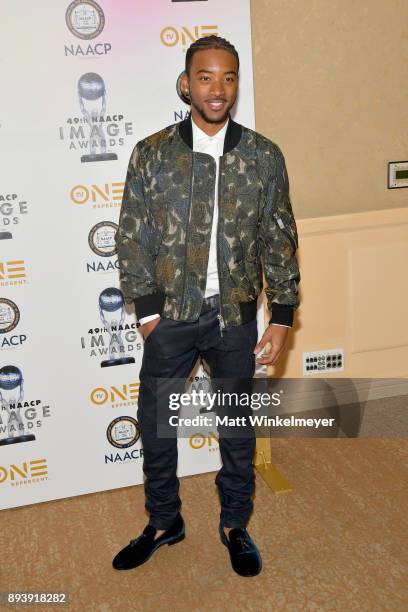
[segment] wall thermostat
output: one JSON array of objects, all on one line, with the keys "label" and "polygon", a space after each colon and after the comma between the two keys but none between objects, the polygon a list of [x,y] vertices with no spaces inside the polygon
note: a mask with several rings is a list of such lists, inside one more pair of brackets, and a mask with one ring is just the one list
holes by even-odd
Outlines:
[{"label": "wall thermostat", "polygon": [[388,189],[399,188],[404,188],[408,187],[408,161],[396,161],[388,163]]}]

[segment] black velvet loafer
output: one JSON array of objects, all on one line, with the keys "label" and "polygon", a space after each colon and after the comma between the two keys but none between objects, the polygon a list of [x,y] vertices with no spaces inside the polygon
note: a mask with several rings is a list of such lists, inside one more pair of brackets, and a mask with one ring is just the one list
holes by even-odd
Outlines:
[{"label": "black velvet loafer", "polygon": [[246,529],[242,528],[234,528],[229,531],[228,538],[225,534],[223,529],[220,524],[219,531],[221,540],[224,545],[228,548],[232,567],[236,573],[244,577],[254,576],[260,573],[262,568],[262,561],[260,553],[257,547],[249,535]]},{"label": "black velvet loafer", "polygon": [[146,526],[141,536],[134,539],[114,557],[112,564],[115,569],[120,570],[125,570],[132,569],[146,562],[160,546],[166,544],[170,545],[175,544],[181,541],[185,538],[185,525],[180,513],[176,519],[173,525],[168,529],[158,538],[154,539],[157,532],[156,528],[151,525]]}]

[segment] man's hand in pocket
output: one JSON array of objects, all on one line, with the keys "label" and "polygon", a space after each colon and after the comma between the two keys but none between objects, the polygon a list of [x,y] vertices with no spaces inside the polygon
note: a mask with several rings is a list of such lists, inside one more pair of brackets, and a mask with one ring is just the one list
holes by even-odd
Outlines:
[{"label": "man's hand in pocket", "polygon": [[161,318],[162,317],[157,317],[157,318],[147,322],[141,326],[141,330],[143,335],[144,340],[146,340],[149,335],[158,324],[160,322]]}]

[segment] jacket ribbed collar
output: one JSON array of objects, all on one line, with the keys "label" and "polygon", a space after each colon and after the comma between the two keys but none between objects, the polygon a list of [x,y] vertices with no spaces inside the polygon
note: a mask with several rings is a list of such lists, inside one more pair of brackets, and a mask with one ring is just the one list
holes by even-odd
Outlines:
[{"label": "jacket ribbed collar", "polygon": [[[224,147],[223,154],[227,153],[237,146],[242,136],[242,125],[239,124],[233,121],[230,115],[224,142]],[[193,140],[192,125],[191,114],[186,119],[180,122],[178,127],[180,136],[190,149],[193,149]]]}]

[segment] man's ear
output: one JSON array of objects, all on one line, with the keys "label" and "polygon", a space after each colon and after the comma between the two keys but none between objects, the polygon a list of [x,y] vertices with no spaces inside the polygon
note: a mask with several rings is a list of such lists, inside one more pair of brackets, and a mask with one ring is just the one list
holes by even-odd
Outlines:
[{"label": "man's ear", "polygon": [[177,92],[179,96],[186,104],[190,104],[189,81],[187,73],[184,70],[179,76],[177,82]]}]

